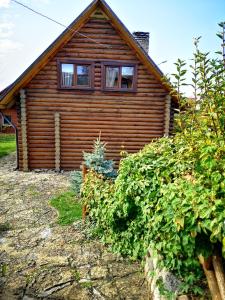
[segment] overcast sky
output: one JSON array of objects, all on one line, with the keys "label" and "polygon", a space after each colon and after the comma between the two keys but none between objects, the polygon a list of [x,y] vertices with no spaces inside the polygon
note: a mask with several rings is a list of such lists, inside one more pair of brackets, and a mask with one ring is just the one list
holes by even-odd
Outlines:
[{"label": "overcast sky", "polygon": [[[204,50],[213,52],[219,49],[220,45],[220,41],[216,37],[216,33],[219,29],[217,23],[225,20],[225,0],[125,0],[108,0],[107,2],[131,32],[136,31],[146,31],[150,32],[150,55],[155,62],[159,65],[163,72],[168,73],[173,72],[173,64],[178,57],[184,59],[189,59],[193,51],[192,41],[194,37],[202,36],[201,46]],[[0,0],[0,90],[12,82],[36,59],[63,30],[60,26],[45,19],[8,0]],[[90,0],[20,0],[19,1],[68,26],[91,2]],[[166,63],[160,64],[160,62],[167,61]]]}]

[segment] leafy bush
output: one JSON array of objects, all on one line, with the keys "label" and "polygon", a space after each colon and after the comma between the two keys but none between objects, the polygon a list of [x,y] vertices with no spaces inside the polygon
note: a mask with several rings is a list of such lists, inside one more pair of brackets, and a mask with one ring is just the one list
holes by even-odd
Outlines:
[{"label": "leafy bush", "polygon": [[110,212],[113,211],[114,201],[113,202],[114,187],[112,179],[106,179],[104,176],[93,171],[89,171],[85,179],[85,183],[82,190],[82,196],[84,201],[88,206],[91,210],[89,212],[90,219],[95,221],[95,230],[97,234],[102,235],[104,232],[104,235],[109,236],[104,230],[110,230],[110,222],[113,218],[106,218],[106,215],[109,216]]},{"label": "leafy bush", "polygon": [[[131,155],[121,162],[118,176],[114,184],[110,181],[92,172],[88,175],[83,192],[83,196],[90,208],[90,218],[96,221],[96,229],[105,243],[111,243],[114,250],[134,258],[143,257],[149,245],[158,251],[164,258],[161,262],[163,267],[173,271],[183,280],[183,288],[186,292],[189,288],[198,292],[198,286],[193,287],[202,277],[202,272],[197,255],[202,254],[206,257],[212,252],[213,244],[218,241],[222,242],[225,235],[225,226],[224,175],[223,171],[225,162],[224,153],[211,145],[204,147],[200,143],[195,145],[199,153],[190,152],[189,145],[176,140],[163,139],[147,146],[139,153]],[[202,159],[196,159],[197,153]]]},{"label": "leafy bush", "polygon": [[[177,119],[178,133],[172,138],[162,138],[147,146],[138,153],[130,155],[121,161],[118,176],[114,183],[91,172],[88,177],[83,190],[83,196],[90,209],[90,217],[96,221],[96,229],[104,241],[112,244],[113,249],[134,258],[143,257],[149,246],[158,251],[163,258],[159,264],[174,272],[182,281],[182,290],[201,294],[199,283],[202,279],[203,273],[198,258],[199,253],[208,258],[218,242],[225,257],[225,167],[225,142],[224,135],[225,115],[225,98],[224,94],[225,82],[225,74],[223,60],[208,59],[208,55],[199,51],[197,38],[193,69],[193,86],[195,93],[195,100],[190,101],[180,94],[178,95],[181,111]],[[175,86],[178,91],[185,82],[183,77],[186,73],[184,61],[178,60]]]}]

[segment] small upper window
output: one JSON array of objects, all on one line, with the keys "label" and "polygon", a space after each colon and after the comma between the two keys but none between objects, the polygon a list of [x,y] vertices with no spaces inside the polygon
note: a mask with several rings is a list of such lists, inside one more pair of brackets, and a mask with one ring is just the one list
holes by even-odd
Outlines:
[{"label": "small upper window", "polygon": [[12,122],[11,117],[12,116],[5,115],[3,118],[3,125],[11,125],[11,120]]},{"label": "small upper window", "polygon": [[63,88],[67,88],[71,89],[72,88],[85,89],[91,88],[91,64],[70,63],[61,63],[60,66],[60,78],[61,76],[60,83],[60,87]]},{"label": "small upper window", "polygon": [[115,90],[120,91],[118,90],[127,91],[134,91],[135,89],[135,80],[136,80],[135,76],[135,72],[136,68],[135,65],[108,65],[104,64],[104,88],[107,90]]}]

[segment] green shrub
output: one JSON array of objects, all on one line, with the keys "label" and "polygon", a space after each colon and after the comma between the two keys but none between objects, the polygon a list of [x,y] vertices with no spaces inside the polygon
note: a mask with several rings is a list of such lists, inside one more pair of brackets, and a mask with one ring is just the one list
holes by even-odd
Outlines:
[{"label": "green shrub", "polygon": [[[99,174],[93,171],[89,171],[85,179],[85,183],[82,190],[82,198],[85,204],[87,204],[89,209],[89,215],[91,219],[95,222],[95,230],[99,235],[103,236],[103,233],[106,236],[110,236],[110,234],[108,235],[105,230],[110,230],[110,223],[113,218],[108,216],[112,210],[113,212],[114,200],[113,202],[114,187],[112,179],[107,179],[101,174]],[[106,217],[107,214],[107,219]]]},{"label": "green shrub", "polygon": [[72,171],[70,175],[70,179],[71,187],[73,191],[77,197],[81,197],[80,196],[82,181],[82,172],[80,171]]},{"label": "green shrub", "polygon": [[202,278],[202,271],[197,256],[202,253],[206,258],[212,251],[214,242],[223,242],[225,232],[224,169],[225,159],[222,151],[212,145],[205,148],[200,142],[196,146],[197,152],[190,152],[189,145],[181,142],[178,138],[173,140],[165,138],[147,146],[140,152],[129,156],[121,162],[118,177],[114,183],[92,172],[88,175],[83,192],[83,197],[90,207],[90,218],[96,222],[96,230],[105,243],[111,243],[114,250],[134,258],[140,258],[144,256],[149,245],[163,256],[162,266],[174,272],[183,282],[184,292],[189,289],[198,291],[198,283]]}]

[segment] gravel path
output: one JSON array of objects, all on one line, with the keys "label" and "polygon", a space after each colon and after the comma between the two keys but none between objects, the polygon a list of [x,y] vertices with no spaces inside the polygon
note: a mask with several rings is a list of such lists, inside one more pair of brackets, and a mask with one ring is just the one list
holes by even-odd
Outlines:
[{"label": "gravel path", "polygon": [[86,229],[79,220],[70,226],[62,227],[57,224],[57,212],[47,203],[51,197],[68,189],[69,185],[68,175],[51,172],[42,172],[38,173],[32,172],[26,173],[13,170],[15,162],[15,153],[0,160],[0,300],[21,299],[25,300],[40,299],[77,299],[114,299],[135,299],[139,300],[146,299],[147,291],[140,265],[129,261],[109,252],[102,244],[95,240],[88,238]]}]

